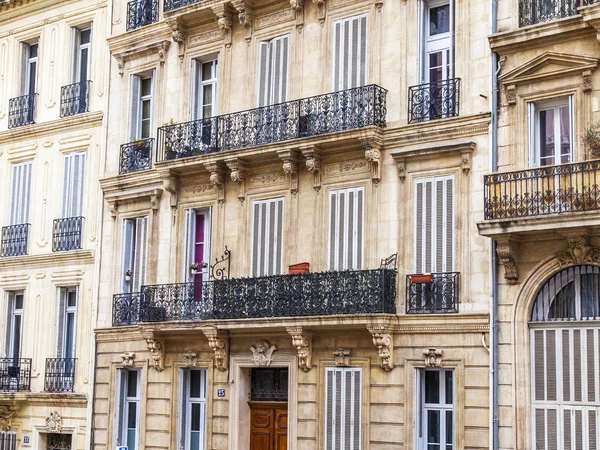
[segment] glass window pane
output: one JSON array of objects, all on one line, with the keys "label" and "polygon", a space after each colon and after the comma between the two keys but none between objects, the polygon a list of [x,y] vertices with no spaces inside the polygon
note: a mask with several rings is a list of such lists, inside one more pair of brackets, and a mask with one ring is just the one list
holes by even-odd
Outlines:
[{"label": "glass window pane", "polygon": [[128,405],[127,428],[131,429],[135,429],[136,428],[137,418],[137,403],[135,402],[128,402]]},{"label": "glass window pane", "polygon": [[446,404],[452,404],[453,402],[453,373],[451,370],[447,370],[445,373]]},{"label": "glass window pane", "polygon": [[190,440],[190,450],[200,450],[200,432],[196,431],[192,431],[191,433]]},{"label": "glass window pane", "polygon": [[66,318],[65,343],[65,351],[63,357],[66,358],[74,358],[73,352],[73,348],[75,328],[75,317],[73,313],[68,313]]},{"label": "glass window pane", "polygon": [[190,370],[190,398],[201,398],[201,372],[197,370]]},{"label": "glass window pane", "polygon": [[439,410],[427,410],[427,444],[440,444],[440,431],[441,425],[440,421],[441,419]]},{"label": "glass window pane", "polygon": [[82,45],[90,43],[91,37],[91,30],[89,29],[85,30],[80,31],[80,37],[81,43]]},{"label": "glass window pane", "polygon": [[430,36],[432,36],[443,33],[449,33],[449,28],[450,14],[449,5],[441,6],[429,9],[430,31]]},{"label": "glass window pane", "polygon": [[212,68],[213,64],[212,62],[202,63],[202,80],[204,81],[209,80],[213,78],[212,73]]},{"label": "glass window pane", "polygon": [[145,78],[147,79],[142,79],[141,84],[141,95],[143,96],[147,96],[151,95],[152,91],[152,79],[150,78]]},{"label": "glass window pane", "polygon": [[23,316],[19,315],[14,316],[13,333],[13,347],[12,358],[20,358],[20,351],[21,329],[21,322]]},{"label": "glass window pane", "polygon": [[30,95],[35,93],[36,80],[37,72],[37,63],[35,62],[30,62],[29,67],[29,79],[28,94]]},{"label": "glass window pane", "polygon": [[15,309],[19,310],[22,309],[23,309],[23,295],[16,295],[15,298]]},{"label": "glass window pane", "polygon": [[150,118],[151,112],[151,102],[148,100],[146,100],[142,102],[142,119],[146,119]]},{"label": "glass window pane", "polygon": [[200,419],[201,405],[197,403],[193,403],[192,405],[191,403],[191,430],[194,431],[200,431]]},{"label": "glass window pane", "polygon": [[212,104],[213,89],[213,85],[207,85],[203,87],[203,105],[208,105]]},{"label": "glass window pane", "polygon": [[127,374],[127,397],[137,397],[137,390],[138,372],[134,370],[130,370]]},{"label": "glass window pane", "polygon": [[554,155],[554,110],[544,110],[539,112],[539,140],[540,162],[541,165],[550,165],[555,164]]},{"label": "glass window pane", "polygon": [[209,119],[212,115],[212,105],[205,105],[204,107],[203,105],[202,112],[203,116],[201,117],[204,119]]},{"label": "glass window pane", "polygon": [[449,450],[452,448],[453,440],[453,411],[446,411],[446,428],[445,432],[446,436],[445,437],[446,449]]},{"label": "glass window pane", "polygon": [[79,81],[82,82],[87,80],[88,76],[87,71],[88,67],[87,62],[88,64],[88,53],[90,51],[86,48],[81,50],[80,59],[80,66]]},{"label": "glass window pane", "polygon": [[600,274],[596,273],[581,273],[581,303],[582,317],[586,318],[599,317],[600,315]]},{"label": "glass window pane", "polygon": [[570,110],[569,106],[559,107],[560,127],[560,142],[561,162],[564,163],[570,162],[571,146],[571,125]]},{"label": "glass window pane", "polygon": [[29,56],[30,58],[34,58],[38,56],[38,44],[31,44],[29,47]]},{"label": "glass window pane", "polygon": [[127,432],[127,445],[128,449],[136,449],[136,439],[135,441],[136,434],[136,430],[134,429],[128,429]]},{"label": "glass window pane", "polygon": [[76,307],[76,292],[74,291],[69,291],[67,297],[67,307]]},{"label": "glass window pane", "polygon": [[440,401],[440,372],[436,370],[426,370],[425,373],[425,403],[434,403],[438,404]]}]

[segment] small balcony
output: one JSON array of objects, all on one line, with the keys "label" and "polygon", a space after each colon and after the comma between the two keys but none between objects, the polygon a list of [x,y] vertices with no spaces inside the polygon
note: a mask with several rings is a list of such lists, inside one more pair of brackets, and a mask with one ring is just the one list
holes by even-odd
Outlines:
[{"label": "small balcony", "polygon": [[28,240],[30,224],[21,224],[2,227],[2,230],[0,242],[0,256],[5,257],[19,256],[28,254]]},{"label": "small balcony", "polygon": [[82,241],[83,217],[73,217],[71,218],[54,219],[53,224],[53,252],[57,252],[79,250],[82,248]]},{"label": "small balcony", "polygon": [[523,27],[532,25],[556,20],[576,15],[579,7],[593,4],[597,0],[519,0],[519,26]]},{"label": "small balcony", "polygon": [[23,391],[29,391],[31,383],[31,368],[32,358],[0,358],[0,391],[8,392]]},{"label": "small balcony", "polygon": [[242,149],[341,131],[357,129],[369,126],[386,127],[386,90],[376,85],[369,85],[343,91],[317,96],[215,117],[161,127],[158,131],[157,162]]},{"label": "small balcony", "polygon": [[133,293],[127,293],[115,294],[113,297],[113,318],[112,322],[113,326],[125,326],[137,324],[140,320],[140,316],[141,292],[135,292]]},{"label": "small balcony", "polygon": [[45,379],[44,390],[47,392],[59,393],[64,392],[73,392],[75,377],[76,358],[46,358],[45,375]]},{"label": "small balcony", "polygon": [[152,150],[154,143],[154,139],[144,139],[121,145],[120,150],[119,174],[125,174],[147,170],[151,168],[152,160]]},{"label": "small balcony", "polygon": [[458,313],[459,295],[459,272],[444,273],[416,274],[406,276],[406,310],[407,314],[437,314]]},{"label": "small balcony", "polygon": [[167,12],[184,7],[190,5],[202,2],[206,0],[165,0],[164,3],[164,11]]},{"label": "small balcony", "polygon": [[36,96],[39,94],[31,94],[9,99],[9,109],[8,128],[14,128],[30,124],[34,124],[35,122]]},{"label": "small balcony", "polygon": [[159,11],[158,0],[135,0],[127,3],[127,31],[134,30],[158,21]]},{"label": "small balcony", "polygon": [[75,83],[61,87],[61,96],[60,113],[61,117],[66,117],[89,112],[89,98],[91,87],[91,81],[86,81]]},{"label": "small balcony", "polygon": [[439,82],[423,84],[409,87],[408,124],[458,116],[459,115],[460,77]]}]

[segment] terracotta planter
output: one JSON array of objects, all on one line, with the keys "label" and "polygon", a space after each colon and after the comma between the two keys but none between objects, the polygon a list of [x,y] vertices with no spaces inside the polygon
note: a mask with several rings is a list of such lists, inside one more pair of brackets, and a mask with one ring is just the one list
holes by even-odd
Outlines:
[{"label": "terracotta planter", "polygon": [[415,275],[410,275],[410,278],[413,284],[415,284],[432,283],[433,279],[433,275],[431,274],[413,274]]},{"label": "terracotta planter", "polygon": [[289,266],[289,274],[305,274],[309,273],[309,264],[308,262],[305,262],[296,264]]}]

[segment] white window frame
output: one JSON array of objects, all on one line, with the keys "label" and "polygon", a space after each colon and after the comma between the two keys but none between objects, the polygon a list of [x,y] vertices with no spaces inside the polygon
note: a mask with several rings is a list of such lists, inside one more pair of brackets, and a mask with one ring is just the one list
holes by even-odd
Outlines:
[{"label": "white window frame", "polygon": [[[417,450],[428,450],[428,445],[427,438],[428,434],[427,419],[427,411],[440,411],[440,428],[439,432],[440,438],[439,450],[445,450],[449,444],[454,450],[456,438],[456,383],[455,370],[450,368],[444,368],[440,369],[418,369],[417,372],[417,419],[416,434]],[[425,372],[439,372],[439,393],[440,403],[426,403],[425,398]],[[445,403],[446,393],[445,376],[447,371],[452,373],[452,404]],[[451,410],[453,422],[452,431],[453,443],[446,443],[446,412]]]},{"label": "white window frame", "polygon": [[[192,85],[192,97],[191,120],[193,121],[213,117],[217,115],[217,108],[218,70],[218,57],[206,59],[192,59],[193,66],[192,71],[193,76]],[[204,106],[204,91],[207,86],[212,86],[211,113],[210,117],[203,117]],[[204,80],[202,66],[209,63],[211,64],[211,78]]]},{"label": "white window frame", "polygon": [[[207,375],[207,369],[203,368],[197,369],[180,369],[180,398],[180,408],[185,410],[179,417],[179,436],[180,448],[184,450],[191,450],[191,444],[190,440],[191,428],[192,404],[200,404],[204,411],[203,418],[203,423],[201,427],[200,450],[206,450],[207,426],[207,394],[208,390]],[[204,397],[191,397],[191,371],[201,372],[201,394],[204,394]],[[185,417],[185,424],[180,418]]]},{"label": "white window frame", "polygon": [[[528,103],[528,127],[530,162],[531,167],[541,167],[540,136],[540,130],[539,115],[540,111],[554,110],[554,137],[556,137],[557,129],[560,134],[560,118],[559,109],[568,105],[570,120],[570,136],[569,134],[570,145],[569,162],[573,162],[574,158],[574,95],[569,96]],[[561,162],[562,156],[560,139],[554,139],[554,165],[564,164]]]},{"label": "white window frame", "polygon": [[[72,79],[74,83],[78,83],[90,80],[91,58],[92,30],[91,25],[83,28],[73,28],[74,38],[74,56],[75,60],[73,65],[74,71]],[[81,44],[81,33],[85,32],[90,31],[90,39],[88,43]],[[87,67],[87,79],[81,79],[81,68],[84,63]],[[83,49],[88,51],[85,63],[83,62],[82,53]]]},{"label": "white window frame", "polygon": [[[334,92],[363,86],[368,83],[369,51],[369,21],[368,14],[362,14],[334,21],[333,26],[333,49],[332,53],[333,57],[332,72],[332,88]],[[365,57],[364,74],[359,73],[361,72],[360,62],[363,57],[360,47],[360,35],[358,39],[359,47],[357,50],[357,61],[352,60],[351,54],[347,54],[344,44],[344,29],[350,26],[349,35],[349,42],[352,42],[352,29],[351,25],[353,21],[359,21],[359,34],[360,32],[360,20],[364,18],[366,20],[365,33]],[[353,66],[358,64],[357,71],[357,86],[351,86]],[[338,24],[340,27],[340,51],[337,50],[335,35]],[[348,56],[348,65],[347,72],[344,77],[343,69],[345,56]],[[340,69],[339,78],[336,73],[336,67]],[[361,78],[365,80],[361,84]],[[343,82],[347,80],[347,85]],[[336,84],[336,77],[338,81]]]},{"label": "white window frame", "polygon": [[[30,214],[31,192],[33,166],[32,161],[27,161],[22,163],[16,163],[12,165],[11,196],[10,221],[10,225],[16,225],[25,224],[30,222]],[[18,173],[20,168],[22,173]],[[22,216],[23,220],[18,220]]]},{"label": "white window frame", "polygon": [[[25,70],[24,79],[24,84],[22,87],[22,91],[23,95],[34,95],[37,91],[37,82],[39,70],[39,51],[40,49],[38,40],[37,42],[23,43],[22,51],[25,52],[24,61],[25,59],[25,66],[23,69]],[[33,57],[31,55],[31,50],[32,46],[36,46],[37,55]],[[34,77],[33,84],[33,92],[31,92],[31,80],[32,76]],[[35,63],[35,73],[33,73],[32,66]]]},{"label": "white window frame", "polygon": [[[419,24],[420,32],[420,37],[419,42],[421,49],[419,53],[421,62],[421,72],[420,77],[422,83],[430,83],[430,72],[429,55],[447,49],[447,52],[443,53],[443,59],[442,66],[446,66],[448,70],[443,70],[443,80],[454,79],[454,39],[455,15],[454,0],[431,0],[433,1],[420,0],[419,4],[420,16]],[[445,5],[449,5],[449,32],[430,36],[430,28],[429,13],[430,9],[439,7]]]},{"label": "white window frame", "polygon": [[[136,444],[136,448],[127,450],[138,450],[140,446],[140,430],[141,400],[142,369],[118,369],[118,375],[117,379],[118,387],[118,393],[116,397],[117,404],[116,413],[117,432],[116,434],[116,446],[123,446],[127,447],[128,427],[127,429],[129,409],[128,407],[130,403],[136,403],[136,433],[135,438]],[[128,376],[130,372],[137,372],[136,397],[128,397]],[[122,434],[120,437],[118,434],[119,427],[121,427]],[[123,421],[118,424],[119,420]]]},{"label": "white window frame", "polygon": [[[154,86],[154,80],[152,75],[147,77],[141,77],[140,82],[140,90],[139,113],[139,122],[138,126],[139,134],[140,138],[150,138],[152,135],[153,120]],[[143,95],[141,88],[144,81],[150,79],[150,94]],[[149,102],[150,106],[150,114],[148,118],[144,118],[143,114],[144,108],[144,102]],[[149,135],[146,137],[143,136],[143,125],[144,121],[148,121],[150,123],[149,128]]]},{"label": "white window frame", "polygon": [[[252,231],[251,274],[258,277],[262,276],[275,275],[283,273],[283,267],[285,259],[284,251],[286,214],[285,213],[285,200],[283,196],[269,199],[253,201],[251,205],[252,209],[251,215],[252,219]],[[265,235],[268,239],[273,233],[273,239],[274,253],[279,247],[281,254],[281,263],[279,268],[274,267],[274,273],[269,274],[269,261],[267,248],[261,240],[261,235],[262,227],[257,231],[258,241],[254,241],[255,231],[255,206],[259,204],[259,211],[262,204],[266,205],[265,209],[266,219],[265,217],[266,228]],[[270,218],[270,210],[269,205],[275,202],[277,210],[277,203],[280,203],[280,213],[282,217],[281,226],[281,241],[278,240],[278,236],[277,221],[274,221],[276,230],[272,231],[269,226]],[[255,258],[259,267],[255,267]],[[257,220],[260,228],[261,219]],[[259,251],[259,255],[256,255],[256,251]]]},{"label": "white window frame", "polygon": [[[149,216],[141,216],[139,217],[123,218],[122,254],[122,293],[129,293],[138,292],[134,289],[141,287],[145,282],[147,270],[148,236]],[[127,227],[132,226],[132,241],[131,248],[127,248]],[[138,260],[143,262],[143,267],[142,271],[138,273],[139,268],[135,264],[137,257],[137,252],[142,252]],[[127,282],[126,278],[126,270],[132,269],[131,279]],[[135,286],[136,277],[136,273],[139,278],[139,286]],[[127,257],[129,259],[131,267],[126,267]],[[138,243],[143,244],[141,248],[138,248]],[[144,229],[140,230],[142,224]],[[140,231],[142,234],[141,238],[139,235]]]},{"label": "white window frame", "polygon": [[[324,425],[324,450],[332,450],[336,449],[345,450],[362,449],[362,440],[363,436],[362,431],[363,424],[362,419],[363,401],[363,372],[362,368],[356,367],[325,367],[325,400]],[[354,422],[351,418],[350,433],[350,447],[345,448],[345,426],[342,425],[339,429],[340,433],[340,442],[335,441],[335,433],[337,425],[336,420],[336,414],[332,414],[332,422],[330,426],[327,421],[329,409],[327,398],[329,395],[329,389],[333,390],[332,394],[335,403],[336,381],[335,373],[341,373],[340,405],[336,405],[336,411],[340,410],[340,419],[343,425],[346,418],[346,404],[347,400],[343,394],[346,392],[346,374],[350,372],[355,381],[358,373],[359,393],[360,398],[357,403],[354,396],[355,392],[351,390],[351,397],[350,402],[352,406],[356,404],[359,405],[358,418],[359,427],[358,438],[358,443],[354,442]],[[327,431],[329,427],[333,430],[333,443],[332,447],[328,447],[328,441]],[[328,383],[328,374],[333,372],[333,382],[331,386]],[[356,418],[356,412],[352,407],[353,418]]]},{"label": "white window frame", "polygon": [[[76,358],[76,344],[77,322],[77,312],[79,301],[79,291],[78,287],[65,287],[63,288],[59,288],[58,308],[58,316],[59,324],[57,324],[57,342],[61,348],[57,345],[57,358],[67,358],[67,346],[68,324],[68,317],[71,313],[73,316],[73,338],[72,347],[70,351],[70,358]],[[69,294],[74,293],[75,301],[75,306],[69,306]],[[61,300],[61,296],[64,296],[64,304]],[[59,337],[58,333],[63,333]],[[62,327],[60,324],[62,321]]]},{"label": "white window frame", "polygon": [[[328,241],[328,264],[329,270],[362,270],[364,262],[365,210],[366,203],[364,186],[347,188],[329,190]],[[346,232],[344,236],[342,261],[340,262],[339,257],[340,227],[343,223],[343,230],[349,230],[350,219],[352,222],[353,234],[352,238],[355,243],[351,257],[352,262],[349,264],[349,236]],[[354,217],[349,216],[348,200],[351,193],[355,194],[354,195],[353,205]],[[346,207],[344,213],[344,217],[341,216],[340,204],[339,200],[340,194],[344,194]],[[358,212],[360,194],[362,194],[362,210],[360,216]],[[332,211],[333,205],[332,198],[337,195],[336,210]],[[334,225],[331,218],[335,213],[335,230],[331,229]],[[330,240],[332,235],[334,236],[334,241]],[[357,236],[360,230],[360,238]],[[332,260],[332,250],[334,255]]]},{"label": "white window frame", "polygon": [[[7,310],[10,314],[9,321],[10,319],[10,328],[7,330],[10,334],[6,337],[9,341],[7,358],[17,359],[21,358],[21,356],[23,345],[23,330],[24,310],[25,302],[24,291],[9,291],[7,299],[9,303]],[[16,336],[15,329],[15,321],[16,317],[20,317],[19,342],[19,355],[14,355],[15,349],[15,340]],[[22,296],[22,307],[18,309],[16,307],[17,297]]]}]

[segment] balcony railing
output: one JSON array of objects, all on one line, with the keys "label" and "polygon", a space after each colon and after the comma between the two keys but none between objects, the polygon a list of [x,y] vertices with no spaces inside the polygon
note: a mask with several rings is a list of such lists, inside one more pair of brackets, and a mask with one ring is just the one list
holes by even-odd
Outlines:
[{"label": "balcony railing", "polygon": [[70,116],[85,113],[89,111],[89,97],[91,86],[91,81],[88,80],[61,87],[61,106],[60,113],[61,117]]},{"label": "balcony railing", "polygon": [[152,154],[152,150],[154,139],[144,139],[121,145],[120,151],[119,174],[125,174],[151,169]]},{"label": "balcony railing", "polygon": [[0,391],[30,391],[31,373],[31,358],[0,358]]},{"label": "balcony railing", "polygon": [[501,219],[509,219],[594,210],[600,209],[600,160],[593,160],[584,162],[542,167],[514,172],[492,174],[484,177],[484,216],[486,220]]},{"label": "balcony railing", "polygon": [[158,129],[157,161],[169,160],[257,146],[340,131],[356,129],[368,126],[385,127],[386,105],[386,90],[376,85],[361,87],[225,115],[162,127]]},{"label": "balcony railing", "polygon": [[37,94],[31,94],[9,99],[9,115],[8,128],[14,128],[35,123],[35,116],[36,98]]},{"label": "balcony railing", "polygon": [[522,27],[555,20],[576,15],[578,6],[586,6],[594,3],[598,0],[519,0],[519,26]]},{"label": "balcony railing", "polygon": [[71,218],[54,219],[53,224],[53,252],[78,250],[82,248],[82,241],[83,217],[73,217]]},{"label": "balcony railing", "polygon": [[28,237],[30,224],[21,224],[2,227],[1,240],[1,252],[0,256],[5,257],[27,255],[28,253]]},{"label": "balcony railing", "polygon": [[136,317],[141,322],[160,322],[164,321],[232,319],[334,315],[396,314],[396,271],[388,269],[312,273],[304,274],[217,280],[199,283],[185,283],[143,286],[140,301],[117,294],[113,300],[113,325],[128,325],[136,322]]},{"label": "balcony railing", "polygon": [[407,314],[457,313],[459,301],[459,273],[455,272],[448,273],[437,273],[416,275],[407,275],[406,280],[406,310]]},{"label": "balcony railing", "polygon": [[135,0],[127,3],[127,31],[133,30],[150,24],[158,21],[158,0]]},{"label": "balcony railing", "polygon": [[136,324],[140,321],[140,299],[141,295],[139,291],[134,293],[127,293],[117,294],[113,296],[113,326],[124,326]]},{"label": "balcony railing", "polygon": [[73,388],[75,379],[75,369],[77,358],[46,358],[45,377],[45,385],[44,390],[47,392],[73,392]]},{"label": "balcony railing", "polygon": [[166,12],[186,6],[197,3],[201,3],[205,0],[165,0],[164,3],[164,11]]},{"label": "balcony railing", "polygon": [[440,82],[430,83],[409,87],[408,123],[420,122],[444,118],[454,117],[459,115],[460,85],[461,78],[455,78],[446,80]]}]

